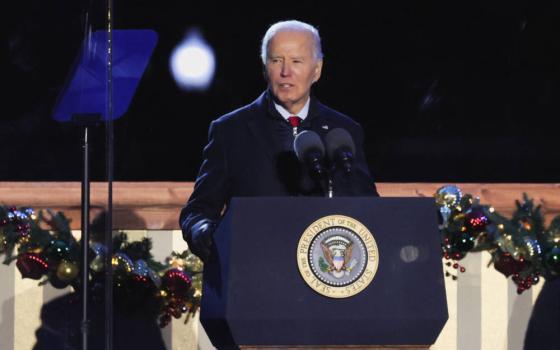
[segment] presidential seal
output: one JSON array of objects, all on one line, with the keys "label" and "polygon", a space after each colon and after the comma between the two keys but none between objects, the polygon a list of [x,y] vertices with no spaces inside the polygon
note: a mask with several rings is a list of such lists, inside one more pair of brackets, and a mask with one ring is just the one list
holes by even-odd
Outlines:
[{"label": "presidential seal", "polygon": [[297,250],[297,261],[300,272],[306,283],[315,291],[325,296],[333,298],[344,298],[353,296],[364,290],[372,281],[377,271],[379,260],[379,253],[374,237],[368,229],[358,221],[350,217],[339,215],[330,215],[322,218],[314,222],[305,230],[300,239]]}]

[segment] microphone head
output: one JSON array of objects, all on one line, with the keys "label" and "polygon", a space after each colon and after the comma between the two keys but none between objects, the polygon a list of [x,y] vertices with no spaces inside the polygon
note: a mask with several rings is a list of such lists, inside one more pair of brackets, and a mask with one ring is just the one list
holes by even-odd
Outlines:
[{"label": "microphone head", "polygon": [[315,153],[320,158],[324,157],[325,151],[325,147],[321,139],[317,133],[313,131],[309,130],[305,130],[296,135],[294,142],[294,150],[297,156],[300,161],[305,162],[308,155],[311,152]]},{"label": "microphone head", "polygon": [[351,154],[355,154],[355,145],[353,140],[350,134],[347,130],[340,128],[333,129],[326,135],[325,140],[327,151],[328,157],[332,160],[336,159],[336,152],[342,149],[347,152],[349,151]]}]

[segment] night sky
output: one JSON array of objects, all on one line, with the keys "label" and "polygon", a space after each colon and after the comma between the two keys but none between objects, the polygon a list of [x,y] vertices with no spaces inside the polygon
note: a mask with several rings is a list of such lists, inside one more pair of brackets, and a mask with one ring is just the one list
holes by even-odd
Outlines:
[{"label": "night sky", "polygon": [[[253,101],[265,88],[259,53],[261,38],[269,25],[279,20],[299,19],[317,26],[322,37],[325,60],[322,78],[313,91],[320,101],[356,119],[365,129],[368,162],[376,180],[386,182],[560,182],[560,161],[557,120],[560,116],[560,12],[558,8],[536,2],[495,1],[479,2],[418,1],[382,2],[350,1],[329,3],[320,1],[287,1],[266,4],[208,1],[129,1],[115,1],[115,29],[150,28],[159,34],[158,44],[127,113],[115,123],[115,180],[193,181],[200,165],[202,148],[206,144],[208,124],[221,115]],[[0,67],[4,90],[0,123],[0,180],[81,180],[81,131],[79,127],[51,121],[52,110],[74,61],[86,30],[104,28],[104,2],[67,0],[39,1],[15,1],[5,14],[0,51]],[[168,65],[170,53],[191,28],[197,28],[215,51],[217,67],[214,81],[206,92],[184,92],[177,87],[170,74]],[[93,180],[104,180],[106,171],[104,125],[93,129]]]}]

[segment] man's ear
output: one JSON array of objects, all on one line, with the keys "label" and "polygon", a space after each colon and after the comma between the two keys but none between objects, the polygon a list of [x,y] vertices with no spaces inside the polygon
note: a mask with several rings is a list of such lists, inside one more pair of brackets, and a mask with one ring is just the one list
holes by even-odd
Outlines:
[{"label": "man's ear", "polygon": [[320,79],[322,71],[323,61],[322,59],[318,61],[316,66],[315,68],[313,81],[314,83],[316,82]]},{"label": "man's ear", "polygon": [[262,72],[264,80],[268,83],[268,78],[266,66],[264,63],[262,66]]}]

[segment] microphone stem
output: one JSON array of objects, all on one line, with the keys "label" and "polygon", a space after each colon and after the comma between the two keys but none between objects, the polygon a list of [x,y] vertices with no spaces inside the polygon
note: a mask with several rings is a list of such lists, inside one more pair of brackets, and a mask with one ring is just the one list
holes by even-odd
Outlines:
[{"label": "microphone stem", "polygon": [[333,198],[333,182],[331,177],[329,175],[328,180],[328,198]]}]

